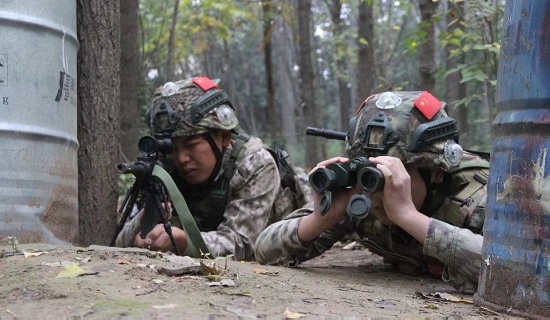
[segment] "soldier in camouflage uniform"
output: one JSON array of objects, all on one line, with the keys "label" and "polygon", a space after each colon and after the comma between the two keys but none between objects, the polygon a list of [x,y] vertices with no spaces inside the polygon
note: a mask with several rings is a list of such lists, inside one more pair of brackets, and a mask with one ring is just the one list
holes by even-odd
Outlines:
[{"label": "soldier in camouflage uniform", "polygon": [[[464,150],[457,144],[458,132],[455,120],[448,117],[443,108],[443,104],[427,92],[387,92],[372,96],[366,99],[350,122],[350,128],[346,140],[346,151],[350,159],[364,156],[382,172],[385,182],[381,191],[366,194],[358,185],[333,191],[329,209],[321,205],[321,194],[314,192],[314,210],[298,209],[281,221],[271,225],[262,232],[256,241],[256,258],[259,263],[296,266],[302,262],[320,255],[345,236],[357,232],[362,241],[371,251],[384,257],[384,261],[395,265],[400,271],[412,274],[431,274],[440,277],[462,292],[471,293],[476,291],[481,262],[482,232],[485,210],[488,161]],[[371,201],[370,211],[366,217],[358,218],[345,213],[351,196],[358,193],[366,195]],[[348,158],[338,157],[319,163],[317,167],[325,167],[333,163],[346,162]]]},{"label": "soldier in camouflage uniform", "polygon": [[[236,260],[250,260],[254,258],[254,244],[259,233],[270,223],[280,220],[283,212],[287,213],[311,201],[311,191],[296,186],[302,198],[295,204],[288,196],[289,188],[281,188],[279,170],[273,157],[259,138],[247,135],[240,128],[232,105],[224,92],[218,88],[216,83],[205,77],[198,77],[165,84],[156,90],[148,117],[150,127],[153,133],[163,132],[168,127],[174,150],[167,156],[174,166],[171,176],[182,194],[210,253],[215,257],[233,254]],[[134,246],[164,251],[173,251],[171,241],[162,224],[157,224],[143,240],[139,235],[143,209],[126,224],[116,239],[116,246],[123,247]],[[172,231],[178,250],[183,253],[189,243],[177,215],[171,215]],[[302,179],[307,182],[307,174],[302,170]]]}]

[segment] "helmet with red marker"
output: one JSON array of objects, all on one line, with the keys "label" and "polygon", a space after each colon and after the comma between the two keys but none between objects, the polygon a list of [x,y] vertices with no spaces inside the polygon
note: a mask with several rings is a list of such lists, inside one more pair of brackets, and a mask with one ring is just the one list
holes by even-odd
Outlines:
[{"label": "helmet with red marker", "polygon": [[148,124],[153,133],[170,132],[172,137],[187,136],[205,133],[211,129],[226,130],[231,130],[237,127],[239,123],[232,104],[224,91],[219,89],[216,82],[206,77],[196,77],[174,82],[169,82],[156,89],[153,98],[152,104],[147,117]]},{"label": "helmet with red marker", "polygon": [[462,148],[458,143],[458,129],[456,121],[448,116],[444,109],[445,104],[426,91],[398,91],[396,92],[385,92],[368,97],[362,104],[350,122],[350,126],[346,140],[346,151],[350,158],[386,155],[401,159],[404,164],[411,165],[421,168],[430,168],[439,167],[448,172],[459,165],[463,152]]}]

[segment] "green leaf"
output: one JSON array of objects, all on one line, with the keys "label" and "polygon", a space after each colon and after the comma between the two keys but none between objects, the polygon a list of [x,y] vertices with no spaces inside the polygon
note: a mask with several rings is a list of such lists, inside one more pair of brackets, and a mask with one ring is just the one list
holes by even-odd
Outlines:
[{"label": "green leaf", "polygon": [[60,271],[56,277],[57,278],[71,278],[83,275],[90,274],[95,274],[98,272],[94,272],[86,270],[81,268],[77,265],[66,265],[64,270]]},{"label": "green leaf", "polygon": [[461,43],[460,39],[456,38],[451,39],[449,40],[449,44],[455,45],[456,46],[460,46],[461,44]]}]

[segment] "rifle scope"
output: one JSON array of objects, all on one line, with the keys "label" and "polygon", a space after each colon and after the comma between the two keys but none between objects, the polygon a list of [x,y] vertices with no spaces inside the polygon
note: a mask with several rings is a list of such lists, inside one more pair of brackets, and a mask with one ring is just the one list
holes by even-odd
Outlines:
[{"label": "rifle scope", "polygon": [[159,152],[165,154],[170,153],[173,149],[172,138],[168,135],[161,135],[157,136],[144,136],[138,140],[138,148],[142,153],[147,154],[151,154]]}]

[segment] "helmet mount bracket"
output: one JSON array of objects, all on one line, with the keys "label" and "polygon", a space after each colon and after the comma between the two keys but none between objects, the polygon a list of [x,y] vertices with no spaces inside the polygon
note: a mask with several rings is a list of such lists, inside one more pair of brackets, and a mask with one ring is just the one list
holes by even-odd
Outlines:
[{"label": "helmet mount bracket", "polygon": [[146,116],[151,123],[152,124],[153,132],[157,133],[162,132],[170,132],[175,130],[177,124],[180,120],[180,116],[174,111],[166,101],[163,101],[159,106],[157,111],[155,113],[153,119],[150,119],[151,115],[149,109]]},{"label": "helmet mount bracket", "polygon": [[191,107],[191,120],[193,124],[197,124],[205,115],[217,107],[224,104],[229,105],[233,109],[234,109],[231,103],[228,98],[227,94],[223,91],[218,89],[208,91],[194,102]]},{"label": "helmet mount bracket", "polygon": [[439,119],[422,124],[417,127],[412,134],[410,144],[407,149],[412,152],[416,152],[437,141],[453,139],[458,143],[458,138],[459,136],[457,122],[455,119],[448,117],[444,117]]},{"label": "helmet mount bracket", "polygon": [[363,142],[363,149],[368,152],[369,151],[387,153],[388,149],[398,141],[396,138],[395,132],[387,118],[384,112],[381,112],[376,116],[367,124],[364,135]]}]

